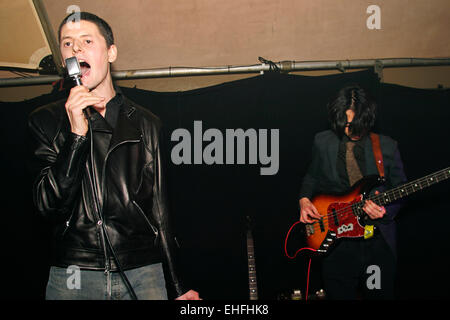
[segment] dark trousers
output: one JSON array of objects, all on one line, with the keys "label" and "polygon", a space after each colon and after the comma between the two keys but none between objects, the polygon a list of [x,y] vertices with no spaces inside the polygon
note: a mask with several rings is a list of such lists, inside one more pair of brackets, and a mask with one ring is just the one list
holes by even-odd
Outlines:
[{"label": "dark trousers", "polygon": [[395,299],[395,285],[396,259],[392,251],[383,238],[381,234],[377,233],[372,239],[364,239],[360,238],[356,239],[342,239],[330,253],[330,254],[323,259],[322,268],[323,283],[327,297],[333,300],[383,299]]}]

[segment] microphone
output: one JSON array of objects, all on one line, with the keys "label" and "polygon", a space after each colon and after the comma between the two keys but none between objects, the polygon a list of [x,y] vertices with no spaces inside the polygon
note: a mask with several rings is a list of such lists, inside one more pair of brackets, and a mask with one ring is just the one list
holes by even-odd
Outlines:
[{"label": "microphone", "polygon": [[[81,74],[82,74],[80,66],[78,60],[76,56],[75,56],[65,59],[66,66],[69,77],[73,79],[77,86],[78,86],[82,85],[81,78]],[[83,108],[83,112],[88,121],[91,115],[91,111],[89,107]]]},{"label": "microphone", "polygon": [[81,78],[81,69],[78,60],[75,56],[65,59],[66,66],[68,74],[75,82],[77,86],[82,85]]}]

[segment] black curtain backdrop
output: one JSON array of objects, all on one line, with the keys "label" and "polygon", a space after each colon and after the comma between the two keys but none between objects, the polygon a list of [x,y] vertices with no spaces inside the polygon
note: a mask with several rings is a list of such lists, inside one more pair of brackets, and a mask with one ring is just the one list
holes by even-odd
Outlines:
[{"label": "black curtain backdrop", "polygon": [[[181,243],[180,260],[186,282],[200,293],[204,299],[249,299],[246,242],[246,216],[253,218],[257,277],[260,299],[273,299],[293,289],[305,290],[308,260],[304,255],[292,260],[284,256],[284,239],[289,228],[299,217],[297,193],[308,164],[314,133],[328,128],[325,104],[336,91],[348,83],[356,82],[369,90],[378,102],[378,118],[375,131],[389,135],[398,141],[408,178],[412,180],[449,166],[450,154],[447,140],[450,136],[449,90],[422,90],[381,83],[371,70],[327,76],[311,77],[277,74],[268,74],[185,92],[161,93],[129,88],[121,88],[124,94],[160,117],[163,123],[170,205],[178,237]],[[2,267],[8,275],[7,288],[1,291],[8,298],[43,299],[47,280],[50,240],[47,224],[33,211],[31,181],[26,169],[26,120],[29,113],[39,106],[62,97],[65,93],[59,92],[16,103],[1,103],[2,181],[2,229],[4,253]],[[450,268],[447,240],[450,208],[448,200],[450,182],[446,181],[411,196],[398,216],[399,235],[398,298],[405,299],[449,297],[448,288],[450,283],[446,273]],[[241,164],[225,165],[187,164],[175,165],[170,159],[171,150],[178,142],[170,140],[171,134],[177,128],[186,128],[194,139],[194,121],[202,121],[203,132],[210,128],[219,129],[225,137],[225,129],[269,129],[279,129],[279,169],[276,175],[260,176],[261,164]],[[311,264],[310,293],[321,288],[320,259],[313,259]]]}]

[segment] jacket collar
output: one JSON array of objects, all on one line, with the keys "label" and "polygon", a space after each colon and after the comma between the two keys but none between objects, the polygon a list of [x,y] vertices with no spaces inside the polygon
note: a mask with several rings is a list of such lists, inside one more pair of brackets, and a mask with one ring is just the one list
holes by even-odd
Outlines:
[{"label": "jacket collar", "polygon": [[[110,149],[116,148],[115,147],[120,144],[129,141],[139,141],[142,137],[137,115],[136,114],[136,109],[130,100],[123,96],[123,102],[119,110],[116,126],[113,130],[104,118],[93,107],[91,117],[93,125],[93,130],[108,133],[112,133],[112,136],[110,144]],[[64,108],[62,108],[63,112],[63,127],[67,133],[70,132],[70,122]],[[116,88],[116,93],[121,93],[120,89]],[[65,101],[61,100],[62,107],[64,106]]]},{"label": "jacket collar", "polygon": [[365,175],[377,175],[379,174],[376,163],[375,156],[373,151],[372,142],[369,136],[366,136],[365,146],[365,151],[366,171]]},{"label": "jacket collar", "polygon": [[113,132],[113,135],[111,140],[110,149],[112,149],[116,146],[124,142],[137,141],[141,140],[141,131],[140,131],[136,115],[136,111],[135,107],[130,104],[129,100],[124,97],[124,101],[120,108],[117,121],[116,126]]},{"label": "jacket collar", "polygon": [[333,133],[331,136],[332,141],[329,145],[331,146],[328,149],[329,154],[329,158],[330,168],[332,173],[332,177],[334,181],[340,183],[340,181],[337,170],[336,166],[340,141],[337,135]]},{"label": "jacket collar", "polygon": [[112,133],[113,131],[112,127],[111,127],[103,116],[93,108],[89,106],[91,115],[90,118],[90,122],[92,125],[92,130],[96,132],[99,132]]}]

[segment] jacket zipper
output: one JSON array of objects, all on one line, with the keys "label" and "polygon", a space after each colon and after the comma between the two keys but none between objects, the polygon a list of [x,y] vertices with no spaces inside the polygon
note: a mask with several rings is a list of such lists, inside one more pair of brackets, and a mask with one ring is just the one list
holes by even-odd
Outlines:
[{"label": "jacket zipper", "polygon": [[[136,143],[140,141],[141,140],[125,140],[116,145],[111,149],[106,154],[102,168],[101,186],[102,186],[102,200],[103,206],[106,202],[107,200],[106,198],[105,185],[105,180],[106,164],[110,154],[113,151],[118,147],[126,143],[136,142]],[[109,257],[107,253],[106,245],[105,232],[103,224],[103,219],[100,215],[100,211],[98,214],[99,218],[98,224],[99,222],[101,225],[101,233],[102,239],[105,258],[105,274],[108,274],[110,271],[110,264]],[[92,184],[91,187],[93,188]]]},{"label": "jacket zipper", "polygon": [[[106,247],[106,241],[104,233],[103,222],[100,212],[97,211],[96,205],[94,205],[94,211],[97,221],[97,227],[100,227],[100,231],[102,246],[104,254],[105,260],[105,274],[108,274],[110,269],[109,260],[109,258]],[[89,164],[87,164],[88,166],[88,172],[89,186],[90,184],[92,194],[95,196],[93,179],[92,178],[90,171]],[[93,161],[93,159],[90,160]]]},{"label": "jacket zipper", "polygon": [[145,214],[139,205],[135,200],[132,200],[132,202],[137,208],[140,213],[144,218],[147,223],[152,230],[154,232],[155,236],[154,244],[157,244],[156,243],[159,233],[156,227],[153,226],[146,215]]},{"label": "jacket zipper", "polygon": [[72,219],[74,212],[72,211],[71,215],[69,217],[65,222],[66,227],[65,225],[63,232],[61,233],[61,237],[62,239],[68,230],[70,226],[70,223]]}]

